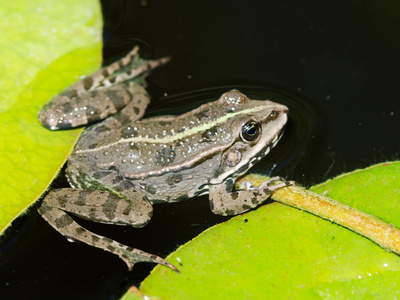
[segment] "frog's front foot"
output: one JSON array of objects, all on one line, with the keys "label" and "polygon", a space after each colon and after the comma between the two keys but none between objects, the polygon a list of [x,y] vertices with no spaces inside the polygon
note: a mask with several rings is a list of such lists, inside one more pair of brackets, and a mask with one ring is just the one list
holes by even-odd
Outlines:
[{"label": "frog's front foot", "polygon": [[[269,188],[274,182],[281,181],[283,184],[284,182],[283,187],[292,185],[296,185],[294,181],[287,181],[283,178],[278,176],[276,176],[267,180],[260,185],[260,188],[264,187],[265,188]],[[249,181],[243,181],[240,186],[240,190],[251,190],[258,189],[258,187],[256,187]]]},{"label": "frog's front foot", "polygon": [[229,180],[217,185],[210,186],[210,206],[213,213],[221,215],[236,215],[247,211],[258,206],[267,200],[273,192],[284,187],[295,184],[293,181],[286,181],[275,183],[277,181],[283,180],[279,177],[274,177],[264,182],[258,187],[254,187],[252,183],[244,181],[240,186],[246,190],[233,191],[234,184],[232,180]]}]

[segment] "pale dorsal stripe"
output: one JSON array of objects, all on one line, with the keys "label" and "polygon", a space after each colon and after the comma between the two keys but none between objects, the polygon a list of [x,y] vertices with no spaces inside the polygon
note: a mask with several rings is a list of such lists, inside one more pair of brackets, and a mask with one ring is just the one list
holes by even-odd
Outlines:
[{"label": "pale dorsal stripe", "polygon": [[[258,106],[246,109],[241,111],[229,113],[219,118],[214,121],[189,129],[183,132],[178,133],[172,136],[158,138],[134,137],[125,139],[121,139],[115,142],[105,145],[91,149],[77,150],[76,153],[83,153],[94,152],[104,150],[121,143],[140,143],[159,144],[163,144],[172,142],[177,140],[184,139],[185,137],[193,135],[200,132],[203,132],[209,129],[222,123],[235,116],[242,114],[247,114],[255,112],[262,110],[265,110],[269,106]],[[270,106],[273,107],[273,105]]]}]

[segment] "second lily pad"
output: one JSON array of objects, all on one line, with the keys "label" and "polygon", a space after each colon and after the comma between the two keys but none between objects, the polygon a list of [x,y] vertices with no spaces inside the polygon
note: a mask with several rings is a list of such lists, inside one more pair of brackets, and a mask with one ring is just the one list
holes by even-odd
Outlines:
[{"label": "second lily pad", "polygon": [[[157,266],[150,276],[142,283],[141,291],[148,295],[156,296],[165,299],[180,299],[184,298],[199,299],[221,297],[235,299],[251,298],[262,299],[266,297],[283,298],[311,298],[354,299],[369,297],[385,299],[400,297],[400,291],[396,286],[400,279],[400,257],[381,248],[369,240],[345,228],[302,211],[277,203],[272,203],[249,213],[238,216],[203,233],[166,259],[180,267],[181,275],[176,274],[165,267]],[[397,213],[400,208],[400,192],[398,187],[400,162],[379,165],[345,175],[314,188],[315,191],[326,191],[337,200],[366,209],[368,213],[375,215],[400,227],[400,222]]]}]

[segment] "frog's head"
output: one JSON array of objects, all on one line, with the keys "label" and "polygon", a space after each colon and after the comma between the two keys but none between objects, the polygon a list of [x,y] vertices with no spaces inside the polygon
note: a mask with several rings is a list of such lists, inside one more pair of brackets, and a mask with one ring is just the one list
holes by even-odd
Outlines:
[{"label": "frog's head", "polygon": [[252,166],[269,153],[270,149],[276,145],[283,132],[283,130],[288,118],[287,114],[289,109],[286,106],[270,101],[251,100],[237,90],[232,90],[222,95],[219,100],[225,106],[226,116],[231,115],[227,117],[232,137],[231,144],[224,152],[219,170],[220,174],[214,183],[220,182],[229,177],[235,178],[243,174]]}]

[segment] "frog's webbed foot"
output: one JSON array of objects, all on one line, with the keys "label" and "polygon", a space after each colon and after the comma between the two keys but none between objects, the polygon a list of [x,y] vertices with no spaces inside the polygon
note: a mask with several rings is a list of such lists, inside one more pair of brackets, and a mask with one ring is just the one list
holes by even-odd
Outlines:
[{"label": "frog's webbed foot", "polygon": [[110,193],[102,191],[93,191],[78,189],[62,189],[52,191],[47,195],[38,211],[49,224],[60,233],[70,240],[79,241],[115,254],[124,260],[130,271],[136,262],[151,262],[161,264],[179,272],[175,266],[160,257],[119,243],[113,240],[94,233],[82,227],[65,212],[69,212],[83,218],[96,222],[123,225],[131,225],[137,227],[144,226],[150,218],[152,209],[150,203],[146,202],[141,203],[139,202],[131,203]]},{"label": "frog's webbed foot", "polygon": [[[260,186],[261,187],[255,187],[251,182],[247,181],[243,181],[240,186],[240,190],[252,190],[265,188],[270,187],[274,182],[279,181],[283,182],[285,184],[284,186],[294,185],[296,183],[293,181],[287,181],[283,178],[279,176],[275,176],[275,177],[270,178],[262,183]],[[274,187],[277,185],[273,185]],[[279,189],[279,185],[278,188],[276,189]],[[276,190],[275,188],[274,192]]]},{"label": "frog's webbed foot", "polygon": [[[123,259],[127,265],[129,270],[132,270],[133,265],[138,262],[149,262],[163,265],[173,270],[177,273],[181,273],[180,272],[175,266],[164,259],[160,257],[143,251],[138,249],[133,248],[120,244],[114,241],[114,243],[116,243],[116,247],[117,247],[124,252],[124,254],[119,256]],[[110,246],[114,247],[114,245]]]},{"label": "frog's webbed foot", "polygon": [[128,105],[133,107],[127,111],[134,111],[135,113],[130,116],[136,120],[142,116],[149,102],[147,94],[137,102],[134,96],[138,89],[142,94],[144,89],[139,86],[144,83],[144,77],[154,68],[167,62],[169,58],[163,58],[156,60],[148,60],[140,59],[138,52],[138,47],[136,47],[124,57],[110,65],[104,67],[90,76],[79,81],[64,90],[51,99],[40,111],[38,115],[39,122],[45,127],[52,130],[73,128],[79,126],[86,125],[106,118],[111,115],[115,114]]},{"label": "frog's webbed foot", "polygon": [[282,179],[279,177],[273,177],[266,181],[256,188],[249,182],[243,182],[240,187],[246,190],[233,191],[234,185],[233,180],[228,180],[218,185],[211,185],[209,189],[210,206],[213,213],[221,215],[234,215],[242,213],[256,207],[266,201],[273,192],[281,188],[294,184],[294,181],[286,181],[274,184],[277,181]]}]

